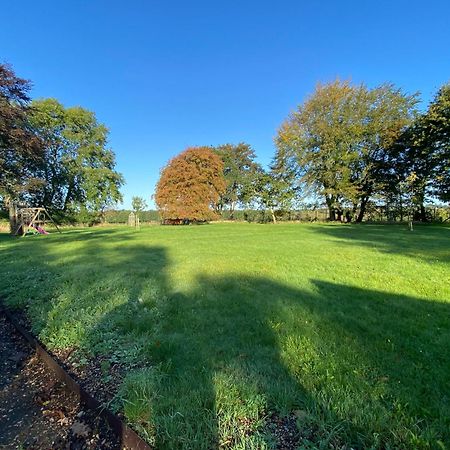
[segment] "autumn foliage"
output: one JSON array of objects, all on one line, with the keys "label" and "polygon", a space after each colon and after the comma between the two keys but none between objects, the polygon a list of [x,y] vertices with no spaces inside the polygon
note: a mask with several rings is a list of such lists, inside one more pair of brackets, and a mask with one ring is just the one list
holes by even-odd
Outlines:
[{"label": "autumn foliage", "polygon": [[226,185],[223,175],[223,163],[220,157],[208,147],[193,147],[187,149],[177,156],[170,160],[168,164],[162,169],[160,178],[156,188],[155,201],[159,210],[162,220],[169,223],[179,223],[184,220],[195,221],[211,220],[217,217],[216,208],[220,195],[224,192]]}]

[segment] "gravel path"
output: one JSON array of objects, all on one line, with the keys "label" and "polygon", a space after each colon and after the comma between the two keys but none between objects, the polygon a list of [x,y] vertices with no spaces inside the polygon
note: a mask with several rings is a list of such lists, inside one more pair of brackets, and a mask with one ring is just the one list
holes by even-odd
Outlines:
[{"label": "gravel path", "polygon": [[106,423],[92,411],[83,409],[74,395],[67,392],[61,382],[57,381],[41,361],[34,353],[22,336],[20,336],[0,312],[0,449],[69,449],[74,450],[89,449],[121,449],[118,440]]}]

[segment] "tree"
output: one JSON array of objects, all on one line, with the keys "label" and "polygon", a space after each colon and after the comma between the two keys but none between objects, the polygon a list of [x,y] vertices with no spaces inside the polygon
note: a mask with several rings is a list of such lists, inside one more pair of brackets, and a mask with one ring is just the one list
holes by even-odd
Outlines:
[{"label": "tree", "polygon": [[0,197],[16,200],[25,191],[31,188],[38,182],[33,175],[35,165],[41,161],[42,155],[42,149],[40,140],[34,133],[28,119],[30,97],[28,93],[31,87],[30,82],[17,77],[11,67],[0,63]]},{"label": "tree", "polygon": [[[352,134],[346,125],[352,123],[351,118],[357,110],[353,104],[355,89],[348,83],[341,83],[337,81],[328,85],[318,85],[314,94],[302,105],[283,123],[276,138],[276,143],[278,150],[296,157],[302,179],[308,186],[323,196],[328,207],[331,221],[342,215],[342,205],[345,195],[349,196],[350,180],[350,160],[352,156],[348,151],[357,140],[361,131],[354,129]],[[350,194],[355,195],[356,191]]]},{"label": "tree", "polygon": [[162,169],[160,178],[156,187],[155,200],[163,221],[204,221],[214,219],[217,215],[217,204],[226,187],[223,175],[223,163],[219,156],[209,147],[193,147],[187,149],[177,156],[170,160],[168,164]]},{"label": "tree", "polygon": [[400,183],[400,188],[403,194],[404,202],[405,202],[408,214],[408,224],[410,231],[413,231],[413,227],[414,211],[416,205],[422,200],[417,198],[417,191],[415,188],[415,183],[417,179],[415,172],[411,172],[404,181]]},{"label": "tree", "polygon": [[432,167],[431,194],[444,202],[450,202],[450,82],[440,88],[430,105],[423,119],[424,133],[427,137],[426,144],[433,160]]},{"label": "tree", "polygon": [[[434,197],[445,202],[450,200],[450,83],[441,88],[425,112],[417,116],[415,121],[411,125],[399,138],[393,146],[392,157],[389,165],[395,168],[396,176],[392,188],[401,196],[398,187],[407,184],[414,198],[415,220],[427,221],[425,205],[426,199]],[[386,178],[392,177],[392,173],[388,172]]]},{"label": "tree", "polygon": [[235,209],[240,204],[244,206],[251,202],[254,191],[254,187],[258,173],[261,169],[260,165],[255,161],[256,156],[254,151],[247,143],[240,143],[236,145],[227,144],[216,147],[214,151],[219,155],[223,162],[223,172],[226,183],[226,188],[224,192],[221,196],[218,205],[219,209],[228,208],[230,219],[233,219]]},{"label": "tree", "polygon": [[140,212],[144,211],[147,207],[147,204],[144,198],[137,196],[133,196],[132,199],[132,207],[133,211],[137,214]]},{"label": "tree", "polygon": [[277,148],[286,154],[295,156],[302,179],[310,189],[323,196],[329,210],[330,220],[341,220],[345,206],[350,207],[354,215],[359,207],[360,212],[356,220],[361,222],[368,201],[377,189],[377,170],[392,142],[408,124],[413,114],[416,97],[405,95],[391,85],[384,85],[372,90],[363,85],[355,86],[338,80],[325,85],[318,85],[315,92],[282,125],[276,138]]},{"label": "tree", "polygon": [[417,94],[407,95],[390,84],[385,84],[368,91],[363,85],[363,102],[362,109],[363,113],[360,118],[363,135],[361,141],[353,150],[356,154],[351,168],[352,174],[352,182],[357,188],[357,202],[353,201],[353,212],[355,215],[357,207],[359,211],[355,222],[362,222],[369,201],[372,196],[383,190],[386,180],[383,176],[383,171],[390,159],[393,145],[411,124],[416,114]]},{"label": "tree", "polygon": [[59,210],[66,216],[80,212],[96,216],[103,213],[105,208],[121,200],[120,188],[123,183],[123,177],[115,169],[115,156],[112,150],[107,148],[108,129],[97,121],[94,113],[80,107],[66,108],[54,99],[46,99],[33,102],[30,119],[35,131],[44,143],[45,157],[36,170],[35,175],[42,180],[42,188],[27,195],[29,204],[42,205],[53,210]]},{"label": "tree", "polygon": [[287,156],[283,152],[278,150],[275,155],[269,167],[269,172],[261,170],[258,172],[257,185],[257,197],[262,208],[269,211],[273,222],[276,223],[276,218],[277,212],[284,211],[288,211],[292,209],[294,201],[299,191],[299,186],[297,186],[297,175],[296,166],[292,159]]}]

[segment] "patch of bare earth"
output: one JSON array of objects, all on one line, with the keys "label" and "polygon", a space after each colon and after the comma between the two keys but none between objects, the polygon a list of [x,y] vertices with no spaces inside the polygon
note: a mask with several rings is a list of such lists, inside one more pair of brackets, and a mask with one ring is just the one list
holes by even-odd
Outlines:
[{"label": "patch of bare earth", "polygon": [[297,416],[293,414],[283,417],[281,417],[273,413],[269,418],[266,426],[269,433],[273,436],[278,450],[297,450],[300,438],[300,434],[297,425]]},{"label": "patch of bare earth", "polygon": [[120,449],[119,440],[105,421],[92,410],[84,409],[74,394],[68,393],[63,384],[57,380],[29,346],[25,340],[4,317],[0,315],[0,449],[69,449],[73,450],[110,449]]}]

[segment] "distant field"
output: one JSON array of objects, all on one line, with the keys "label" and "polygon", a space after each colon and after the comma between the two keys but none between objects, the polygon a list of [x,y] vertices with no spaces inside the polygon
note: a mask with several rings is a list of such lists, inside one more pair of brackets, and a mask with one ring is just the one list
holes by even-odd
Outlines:
[{"label": "distant field", "polygon": [[36,333],[51,349],[77,347],[86,358],[99,353],[130,368],[115,403],[142,435],[158,448],[189,449],[229,448],[244,449],[273,448],[288,436],[279,437],[296,423],[299,431],[298,448],[450,448],[450,227],[420,226],[410,233],[405,226],[297,224],[262,225],[241,223],[173,227],[151,226],[137,231],[124,227],[72,230],[64,233],[13,239],[0,233],[0,292],[11,305],[26,308]]}]

